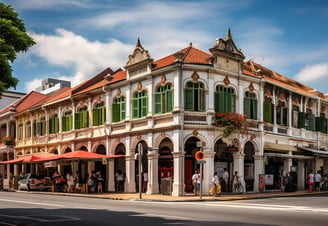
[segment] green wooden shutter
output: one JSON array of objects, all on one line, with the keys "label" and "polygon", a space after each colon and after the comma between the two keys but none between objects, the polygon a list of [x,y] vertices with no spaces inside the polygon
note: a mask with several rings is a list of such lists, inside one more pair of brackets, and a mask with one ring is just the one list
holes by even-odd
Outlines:
[{"label": "green wooden shutter", "polygon": [[75,129],[80,129],[81,127],[81,114],[79,113],[75,113]]},{"label": "green wooden shutter", "polygon": [[186,93],[185,98],[185,110],[190,111],[194,111],[194,90],[190,88],[186,88],[185,95]]},{"label": "green wooden shutter", "polygon": [[155,114],[160,113],[162,113],[162,93],[160,92],[156,92],[154,96]]},{"label": "green wooden shutter", "polygon": [[99,124],[98,113],[98,109],[96,108],[95,107],[92,111],[92,120],[93,118],[92,122],[93,126],[98,126]]},{"label": "green wooden shutter", "polygon": [[307,117],[306,117],[308,121],[308,130],[314,131],[315,129],[315,115],[311,114],[307,114]]},{"label": "green wooden shutter", "polygon": [[225,99],[225,95],[226,96],[224,92],[219,91],[218,93],[219,95],[219,100],[218,105],[219,111],[217,112],[224,113],[226,112],[225,101],[226,103]]},{"label": "green wooden shutter", "polygon": [[251,112],[250,114],[251,109],[250,108],[250,104],[251,100],[247,97],[245,97],[244,100],[244,115],[247,115],[248,118],[251,118]]},{"label": "green wooden shutter", "polygon": [[214,104],[215,112],[219,112],[219,92],[215,92],[215,94],[213,95],[215,95],[214,99],[215,103]]},{"label": "green wooden shutter", "polygon": [[169,112],[173,110],[173,91],[171,90],[167,90],[166,95],[166,99],[167,103],[166,105],[167,107],[166,112]]},{"label": "green wooden shutter", "polygon": [[142,111],[141,114],[142,112],[142,117],[146,116],[148,112],[148,96],[145,96],[141,98],[142,104],[141,103],[142,107]]},{"label": "green wooden shutter", "polygon": [[83,110],[82,113],[82,128],[87,128],[88,126],[88,111],[87,110]]},{"label": "green wooden shutter", "polygon": [[272,123],[272,103],[270,102],[264,102],[263,108],[264,106],[264,111],[263,120],[266,122]]},{"label": "green wooden shutter", "polygon": [[253,112],[253,118],[251,119],[257,120],[257,114],[258,116],[257,108],[258,104],[257,103],[257,99],[253,99],[253,104],[252,108]]},{"label": "green wooden shutter", "polygon": [[73,128],[73,115],[69,115],[68,120],[68,126],[67,131],[74,129]]},{"label": "green wooden shutter", "polygon": [[53,130],[53,117],[51,117],[48,121],[49,130],[49,134],[53,134],[54,133]]},{"label": "green wooden shutter", "polygon": [[230,93],[226,93],[225,96],[226,96],[225,107],[224,112],[226,112],[224,113],[233,112],[233,106],[234,102],[233,104],[234,97],[233,99],[233,94]]},{"label": "green wooden shutter", "polygon": [[135,118],[139,118],[140,117],[138,113],[139,106],[138,105],[138,100],[139,99],[135,98],[133,100],[132,106],[133,104],[133,112],[131,113],[133,113],[132,117]]},{"label": "green wooden shutter", "polygon": [[305,128],[305,113],[303,112],[298,112],[298,128]]},{"label": "green wooden shutter", "polygon": [[126,116],[125,115],[126,110],[124,109],[126,109],[126,105],[125,101],[124,101],[120,103],[120,110],[121,116],[120,120],[125,120]]},{"label": "green wooden shutter", "polygon": [[120,115],[119,114],[119,104],[117,103],[113,103],[112,106],[112,121],[114,122],[118,122],[119,120]]},{"label": "green wooden shutter", "polygon": [[323,127],[324,129],[324,118],[322,117],[315,117],[315,130],[320,132],[324,132]]}]

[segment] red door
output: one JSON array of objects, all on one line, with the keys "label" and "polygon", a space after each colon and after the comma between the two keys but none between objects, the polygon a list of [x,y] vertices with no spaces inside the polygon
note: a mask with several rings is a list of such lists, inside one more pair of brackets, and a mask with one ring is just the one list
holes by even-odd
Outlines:
[{"label": "red door", "polygon": [[193,171],[192,170],[192,160],[190,159],[191,160],[186,159],[185,162],[185,188],[186,192],[191,192],[193,191],[192,180]]}]

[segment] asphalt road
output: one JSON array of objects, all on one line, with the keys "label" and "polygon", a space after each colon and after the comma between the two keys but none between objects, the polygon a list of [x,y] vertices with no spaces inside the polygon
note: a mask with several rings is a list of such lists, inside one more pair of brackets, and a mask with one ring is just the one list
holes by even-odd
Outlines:
[{"label": "asphalt road", "polygon": [[63,226],[70,225],[86,225],[90,226],[97,225],[131,225],[135,226],[140,225],[146,226],[151,225],[210,225],[253,226],[262,225],[271,226],[282,225],[311,226],[328,225],[328,195],[320,195],[308,197],[297,197],[231,201],[226,202],[220,201],[170,202],[132,201],[101,199],[97,198],[77,197],[43,194],[37,194],[13,192],[0,192],[0,226],[5,225],[15,226],[16,225],[59,225]]}]

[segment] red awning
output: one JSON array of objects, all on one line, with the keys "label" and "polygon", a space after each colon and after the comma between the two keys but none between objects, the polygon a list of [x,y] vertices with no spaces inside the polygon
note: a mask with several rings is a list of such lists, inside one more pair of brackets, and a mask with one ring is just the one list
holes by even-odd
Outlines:
[{"label": "red awning", "polygon": [[64,159],[93,159],[112,158],[119,157],[123,157],[126,155],[105,155],[91,152],[78,150],[80,151],[78,151],[70,152],[44,158],[36,160],[36,162],[40,162],[57,160]]},{"label": "red awning", "polygon": [[6,161],[2,161],[1,164],[9,164],[16,163],[20,163],[24,162],[22,163],[32,162],[42,159],[42,157],[37,156],[33,155],[30,155],[26,156],[21,156],[15,159]]}]

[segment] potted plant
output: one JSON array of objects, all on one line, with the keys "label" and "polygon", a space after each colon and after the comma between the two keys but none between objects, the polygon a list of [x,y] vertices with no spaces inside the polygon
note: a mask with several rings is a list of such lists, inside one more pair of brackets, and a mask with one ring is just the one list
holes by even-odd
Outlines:
[{"label": "potted plant", "polygon": [[227,137],[231,135],[233,132],[237,132],[247,134],[248,132],[249,123],[247,121],[247,117],[248,116],[237,113],[233,113],[229,112],[231,113],[216,113],[215,116],[213,124],[216,126],[221,127],[225,127],[223,131],[223,137]]},{"label": "potted plant", "polygon": [[3,139],[3,143],[7,145],[13,145],[14,143],[14,137],[12,136],[5,136]]}]

